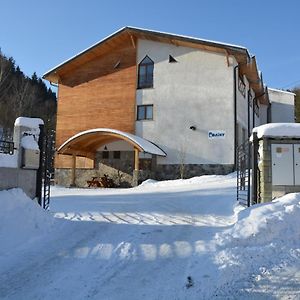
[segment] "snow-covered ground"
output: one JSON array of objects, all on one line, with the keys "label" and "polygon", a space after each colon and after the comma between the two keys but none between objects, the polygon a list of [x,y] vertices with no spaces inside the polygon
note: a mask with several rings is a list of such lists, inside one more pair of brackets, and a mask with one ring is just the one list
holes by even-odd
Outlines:
[{"label": "snow-covered ground", "polygon": [[244,210],[235,203],[235,175],[226,176],[205,176],[184,180],[156,182],[150,180],[133,189],[80,189],[52,188],[51,213],[45,213],[19,190],[0,191],[0,299],[191,299],[300,299],[300,194],[290,194],[269,204],[259,205]]}]

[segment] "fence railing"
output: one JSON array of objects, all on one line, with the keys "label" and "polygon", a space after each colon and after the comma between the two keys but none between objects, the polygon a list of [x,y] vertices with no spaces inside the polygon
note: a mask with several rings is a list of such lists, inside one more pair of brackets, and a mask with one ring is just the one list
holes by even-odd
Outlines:
[{"label": "fence railing", "polygon": [[237,199],[240,204],[246,206],[250,206],[250,178],[251,150],[251,145],[248,140],[238,147],[237,148]]},{"label": "fence railing", "polygon": [[8,154],[13,155],[14,153],[14,142],[5,140],[1,140],[0,138],[0,153]]}]

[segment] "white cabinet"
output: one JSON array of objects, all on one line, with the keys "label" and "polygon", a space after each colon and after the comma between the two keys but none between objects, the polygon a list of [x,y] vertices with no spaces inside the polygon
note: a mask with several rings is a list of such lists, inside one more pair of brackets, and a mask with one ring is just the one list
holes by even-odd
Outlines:
[{"label": "white cabinet", "polygon": [[300,144],[294,144],[294,173],[295,185],[300,185]]},{"label": "white cabinet", "polygon": [[294,185],[294,171],[293,144],[271,144],[272,162],[272,185]]}]

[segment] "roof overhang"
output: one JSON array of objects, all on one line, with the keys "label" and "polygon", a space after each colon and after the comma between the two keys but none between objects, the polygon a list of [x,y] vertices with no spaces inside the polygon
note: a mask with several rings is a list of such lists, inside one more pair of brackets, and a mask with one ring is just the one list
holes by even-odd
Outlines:
[{"label": "roof overhang", "polygon": [[164,43],[169,43],[178,46],[182,46],[194,48],[221,53],[227,55],[233,55],[239,64],[249,60],[250,56],[247,48],[240,46],[225,43],[179,35],[163,32],[131,27],[124,27],[88,48],[53,68],[44,74],[42,78],[54,83],[59,83],[60,79],[67,73],[75,69],[79,66],[114,49],[126,41],[131,43],[132,47],[136,47],[136,43],[137,39],[151,40]]},{"label": "roof overhang", "polygon": [[57,150],[58,154],[70,155],[74,155],[86,157],[93,158],[97,150],[102,146],[109,143],[120,140],[124,140],[136,148],[141,152],[147,153],[160,156],[166,156],[166,154],[163,150],[153,143],[145,139],[135,135],[125,132],[118,130],[107,128],[97,128],[78,133],[70,138],[60,146]]}]

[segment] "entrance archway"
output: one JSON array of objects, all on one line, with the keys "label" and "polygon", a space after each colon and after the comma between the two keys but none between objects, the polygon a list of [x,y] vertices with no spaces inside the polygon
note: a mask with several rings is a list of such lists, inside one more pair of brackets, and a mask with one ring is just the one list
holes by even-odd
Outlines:
[{"label": "entrance archway", "polygon": [[72,160],[71,185],[75,185],[76,175],[76,157],[79,156],[83,157],[87,157],[91,159],[95,159],[95,155],[98,148],[102,146],[113,142],[119,140],[125,141],[134,147],[134,162],[133,181],[133,185],[137,185],[138,181],[139,169],[139,152],[147,153],[152,155],[161,156],[166,156],[166,154],[163,150],[153,143],[145,139],[135,135],[129,133],[114,129],[106,128],[95,128],[97,129],[92,129],[81,132],[71,137],[58,148],[57,153],[64,155],[71,155],[73,159]]}]

